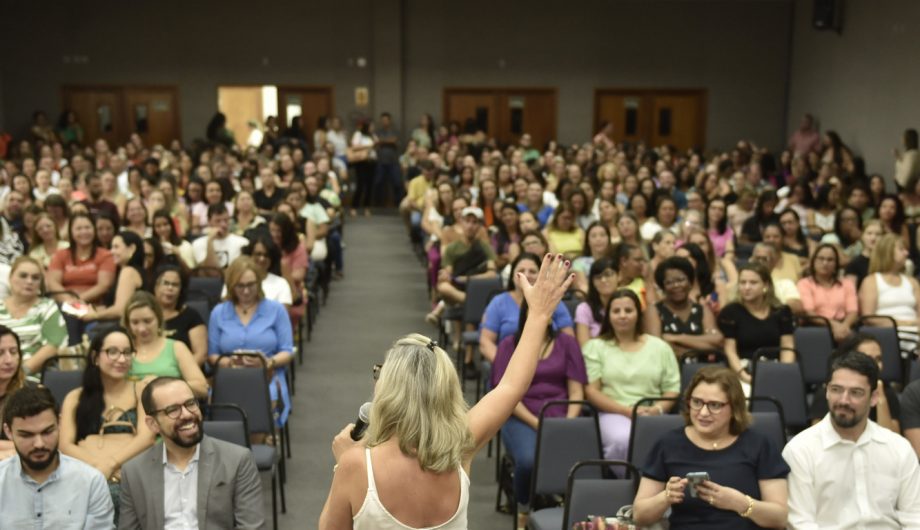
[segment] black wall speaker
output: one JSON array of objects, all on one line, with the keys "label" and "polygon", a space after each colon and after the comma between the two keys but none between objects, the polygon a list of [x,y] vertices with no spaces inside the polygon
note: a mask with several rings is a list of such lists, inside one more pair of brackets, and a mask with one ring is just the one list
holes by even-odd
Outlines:
[{"label": "black wall speaker", "polygon": [[841,29],[841,22],[842,0],[813,0],[813,27],[818,30],[835,30],[839,32]]}]

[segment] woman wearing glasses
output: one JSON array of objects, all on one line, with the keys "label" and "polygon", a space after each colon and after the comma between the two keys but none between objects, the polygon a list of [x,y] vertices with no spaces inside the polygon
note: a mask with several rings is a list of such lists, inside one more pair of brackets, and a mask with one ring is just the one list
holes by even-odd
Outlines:
[{"label": "woman wearing glasses", "polygon": [[[272,401],[284,403],[278,420],[280,425],[284,424],[290,411],[290,399],[283,370],[293,359],[293,338],[291,324],[285,306],[275,301],[266,299],[262,287],[263,271],[250,256],[240,256],[230,264],[225,274],[227,293],[226,301],[216,306],[211,314],[208,329],[208,341],[209,361],[212,365],[224,367],[242,366],[247,367],[265,366],[272,377],[270,387]],[[238,351],[261,352],[261,358],[251,355],[233,355]]]},{"label": "woman wearing glasses", "polygon": [[613,258],[605,257],[595,261],[591,264],[588,276],[588,285],[587,298],[576,307],[574,319],[576,338],[581,348],[591,339],[597,337],[600,333],[606,309],[612,295],[617,288],[618,279]]},{"label": "woman wearing glasses", "polygon": [[[128,377],[135,353],[134,346],[126,330],[119,328],[110,328],[97,335],[91,343],[83,376],[82,386],[70,392],[64,400],[61,409],[61,422],[60,449],[64,454],[81,460],[98,469],[108,479],[113,479],[122,465],[154,443],[154,437],[145,424],[145,413],[138,405],[142,387]],[[116,443],[116,449],[98,450],[95,443],[80,443],[89,436],[100,434],[106,435],[106,445]],[[110,435],[114,435],[116,439],[111,441]]]},{"label": "woman wearing glasses", "polygon": [[[573,278],[561,256],[546,256],[534,283],[522,287],[530,310],[522,336],[501,381],[474,406],[468,409],[463,397],[457,373],[448,354],[429,339],[420,335],[409,335],[398,340],[388,352],[375,388],[369,429],[362,442],[352,442],[349,433],[354,425],[346,426],[333,443],[333,452],[337,462],[330,492],[319,521],[320,530],[346,528],[382,530],[412,528],[466,529],[470,482],[469,474],[473,457],[498,431],[527,392],[537,367],[540,350],[553,314]],[[518,283],[526,282],[526,276],[519,274]]]},{"label": "woman wearing glasses", "polygon": [[[697,372],[685,392],[686,407],[683,412],[686,426],[665,434],[654,444],[642,469],[642,477],[633,506],[635,521],[642,526],[650,525],[662,519],[670,507],[670,529],[697,528],[718,529],[785,528],[787,517],[787,476],[790,470],[776,446],[763,434],[749,429],[751,419],[738,376],[729,369],[721,367],[706,367]],[[690,491],[686,474],[705,471],[710,478],[695,486],[695,492]]]},{"label": "woman wearing glasses", "polygon": [[206,398],[208,394],[208,383],[186,344],[165,336],[163,312],[153,295],[140,290],[130,298],[125,308],[122,323],[129,331],[136,347],[136,354],[129,372],[129,378],[147,383],[160,376],[176,377],[185,380],[197,398]]}]

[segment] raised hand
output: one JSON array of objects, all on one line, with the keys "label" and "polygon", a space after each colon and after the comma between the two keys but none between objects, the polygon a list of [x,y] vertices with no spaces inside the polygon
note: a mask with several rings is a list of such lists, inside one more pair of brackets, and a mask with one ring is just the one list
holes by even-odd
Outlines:
[{"label": "raised hand", "polygon": [[532,286],[522,273],[518,273],[518,283],[521,287],[531,315],[540,315],[546,317],[551,317],[562,298],[574,280],[574,274],[569,273],[570,262],[560,254],[547,254],[544,258],[535,282]]}]

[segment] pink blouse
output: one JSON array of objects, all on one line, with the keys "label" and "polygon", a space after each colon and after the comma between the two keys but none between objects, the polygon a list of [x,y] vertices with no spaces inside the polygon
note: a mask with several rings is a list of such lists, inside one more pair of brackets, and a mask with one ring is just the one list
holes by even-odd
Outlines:
[{"label": "pink blouse", "polygon": [[805,277],[798,281],[797,286],[804,309],[807,313],[815,314],[828,319],[840,321],[844,319],[848,313],[858,313],[858,304],[855,286],[850,278],[845,278],[829,287],[820,285],[811,277]]},{"label": "pink blouse", "polygon": [[734,230],[729,226],[726,230],[724,234],[719,234],[716,229],[711,229],[708,231],[708,235],[713,246],[713,250],[718,258],[724,257],[728,242],[734,239]]}]

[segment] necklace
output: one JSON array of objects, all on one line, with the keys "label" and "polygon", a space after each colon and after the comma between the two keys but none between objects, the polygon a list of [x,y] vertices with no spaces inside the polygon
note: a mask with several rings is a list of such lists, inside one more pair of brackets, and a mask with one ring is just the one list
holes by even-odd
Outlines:
[{"label": "necklace", "polygon": [[242,303],[237,306],[239,311],[245,316],[249,314],[258,304],[258,303],[246,307],[242,306]]}]

